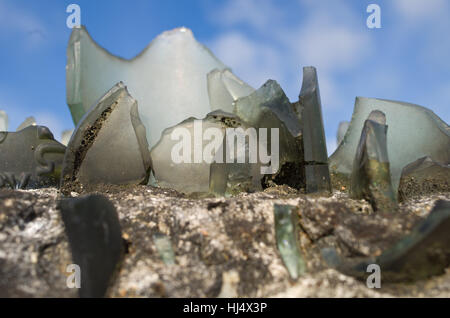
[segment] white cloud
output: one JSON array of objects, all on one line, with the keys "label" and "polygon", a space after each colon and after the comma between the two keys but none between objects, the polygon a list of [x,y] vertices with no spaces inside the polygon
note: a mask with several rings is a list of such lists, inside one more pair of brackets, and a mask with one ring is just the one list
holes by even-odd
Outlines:
[{"label": "white cloud", "polygon": [[[230,0],[222,9],[222,20],[217,23],[229,29],[212,41],[212,49],[224,63],[230,65],[241,78],[256,87],[269,78],[278,80],[288,96],[292,100],[296,100],[301,87],[302,67],[311,65],[317,67],[318,72],[324,119],[328,131],[327,142],[328,151],[330,155],[337,148],[335,132],[330,130],[335,117],[347,112],[341,111],[343,107],[352,108],[352,103],[346,105],[346,100],[338,81],[339,77],[360,67],[368,60],[374,50],[371,35],[365,25],[364,16],[366,12],[355,12],[348,1],[328,1],[304,0],[298,1],[298,19],[285,22],[281,17],[288,16],[292,7],[287,8],[274,1]],[[250,26],[250,29],[241,28],[244,23]],[[243,34],[253,34],[251,39]],[[350,118],[340,118],[340,120],[347,120]]]},{"label": "white cloud", "polygon": [[406,81],[402,75],[401,71],[397,70],[395,66],[388,65],[382,64],[384,65],[378,65],[375,67],[367,68],[367,71],[359,75],[364,76],[364,85],[372,96],[370,97],[376,97],[389,99],[393,98],[398,99],[402,97],[397,95],[401,90]]},{"label": "white cloud", "polygon": [[12,32],[19,32],[22,36],[22,37],[26,42],[25,44],[29,47],[34,47],[40,44],[45,40],[47,32],[43,22],[39,20],[36,16],[28,12],[17,6],[14,2],[5,0],[0,0],[0,33],[9,34]]},{"label": "white cloud", "polygon": [[224,6],[217,9],[212,15],[212,19],[220,24],[230,26],[242,23],[243,24],[247,24],[256,28],[262,28],[272,24],[283,17],[284,13],[279,4],[269,0],[230,0]]},{"label": "white cloud", "polygon": [[287,38],[291,37],[288,41],[293,47],[304,64],[314,65],[324,70],[345,70],[356,66],[365,59],[370,51],[370,43],[368,37],[364,33],[355,31],[350,28],[343,26],[333,26],[325,24],[321,24],[320,21],[315,21],[308,25],[302,26],[298,34],[288,34]]},{"label": "white cloud", "polygon": [[448,72],[450,69],[450,63],[447,62],[450,55],[450,38],[448,34],[450,31],[450,21],[449,17],[450,7],[450,1],[446,0],[428,0],[424,1],[418,0],[399,0],[391,2],[391,6],[397,14],[398,18],[394,20],[398,29],[397,39],[406,39],[407,43],[416,42],[419,37],[422,41],[417,45],[416,49],[419,54],[419,62],[435,68],[437,72]]},{"label": "white cloud", "polygon": [[401,16],[412,22],[418,22],[425,19],[432,19],[439,15],[443,15],[448,17],[449,7],[448,0],[396,0],[391,3]]},{"label": "white cloud", "polygon": [[236,31],[233,31],[222,34],[210,43],[211,50],[227,65],[231,67],[236,74],[255,88],[259,88],[268,79],[280,80],[283,75],[283,67],[280,52],[276,49],[261,42],[251,40],[242,33]]},{"label": "white cloud", "polygon": [[[222,19],[218,24],[225,30],[212,41],[213,51],[243,79],[257,88],[267,79],[272,78],[279,82],[291,100],[296,100],[301,86],[301,67],[311,65],[317,67],[323,108],[323,115],[327,132],[328,151],[332,153],[336,147],[335,129],[339,121],[349,120],[353,106],[354,96],[367,94],[367,96],[412,101],[415,97],[417,104],[421,99],[448,123],[449,84],[439,85],[448,82],[444,75],[450,68],[448,61],[450,54],[450,38],[446,35],[450,30],[450,0],[395,0],[382,5],[383,30],[369,30],[365,25],[367,13],[364,6],[356,6],[349,1],[335,0],[326,1],[308,0],[298,0],[298,19],[286,19],[296,8],[284,6],[275,1],[229,0],[222,8]],[[416,82],[408,78],[411,67],[417,69],[417,76],[426,75],[424,65],[428,72],[435,72],[435,89],[429,89],[431,96],[419,96],[407,89]]]},{"label": "white cloud", "polygon": [[297,58],[297,62],[301,62],[304,65],[313,65],[322,71],[332,72],[342,70],[348,70],[357,66],[371,54],[372,46],[370,35],[366,27],[361,25],[361,19],[357,12],[351,10],[347,1],[321,1],[301,0],[307,12],[303,20],[299,20],[298,26],[286,28],[280,30],[278,36],[290,50],[292,50]]},{"label": "white cloud", "polygon": [[[254,86],[258,86],[271,77],[281,83],[288,96],[295,99],[300,89],[301,83],[301,67],[309,65],[316,66],[319,72],[320,85],[326,107],[332,107],[339,104],[342,99],[334,79],[336,71],[348,70],[357,66],[370,54],[372,46],[367,31],[363,28],[354,27],[359,20],[345,2],[340,1],[325,5],[321,2],[302,1],[309,14],[294,24],[286,25],[282,23],[274,23],[278,18],[289,14],[277,3],[272,1],[238,0],[230,0],[221,9],[223,19],[219,23],[227,25],[231,29],[221,34],[212,41],[212,49],[223,62],[231,66],[237,74]],[[242,28],[236,31],[237,26],[245,20],[259,36],[246,37]],[[303,9],[298,5],[299,16]],[[217,12],[213,12],[212,16],[217,17]]]}]

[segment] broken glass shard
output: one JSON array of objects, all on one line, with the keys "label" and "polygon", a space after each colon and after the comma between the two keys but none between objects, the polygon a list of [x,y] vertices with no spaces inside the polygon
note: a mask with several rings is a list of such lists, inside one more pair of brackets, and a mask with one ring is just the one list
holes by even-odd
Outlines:
[{"label": "broken glass shard", "polygon": [[43,126],[28,126],[22,130],[15,132],[0,132],[0,187],[8,186],[14,188],[35,188],[57,186],[59,182],[60,174],[65,151],[65,146],[56,141],[48,128]]},{"label": "broken glass shard", "polygon": [[397,194],[402,169],[408,164],[426,156],[430,156],[434,160],[445,164],[450,163],[450,132],[446,123],[444,122],[429,109],[416,105],[386,100],[357,97],[351,122],[344,140],[330,158],[330,168],[334,173],[349,177],[352,170],[352,165],[364,123],[368,115],[374,110],[379,110],[385,113],[387,124],[389,128],[387,135],[387,149],[389,154],[391,179],[394,191]]},{"label": "broken glass shard", "polygon": [[35,118],[31,116],[32,117],[27,117],[19,126],[16,130],[17,131],[23,130],[25,128],[31,126],[36,126],[36,122]]},{"label": "broken glass shard", "polygon": [[411,278],[416,279],[420,279],[435,275],[444,273],[445,268],[449,265],[450,242],[450,238],[448,234],[450,229],[450,201],[438,201],[428,217],[413,229],[411,233],[381,255],[378,260],[384,273],[388,274],[392,273],[393,276],[403,276],[407,281]]},{"label": "broken glass shard", "polygon": [[74,131],[73,129],[69,130],[64,130],[61,135],[61,143],[67,146]]},{"label": "broken glass shard", "polygon": [[222,70],[226,68],[207,48],[196,41],[191,31],[185,28],[180,28],[165,32],[152,41],[150,45],[134,58],[129,61],[110,54],[93,41],[84,27],[73,28],[67,51],[68,60],[66,77],[67,85],[67,102],[70,108],[74,122],[78,123],[91,106],[115,84],[120,81],[126,82],[130,89],[130,93],[139,101],[139,115],[146,129],[147,139],[151,148],[159,141],[163,129],[173,126],[190,117],[202,118],[212,110],[210,106],[207,87],[207,74],[215,69]]},{"label": "broken glass shard", "polygon": [[113,87],[108,93],[99,100],[83,118],[78,125],[75,132],[70,140],[64,160],[61,186],[66,189],[85,184],[115,184],[119,185],[134,184],[145,184],[148,180],[150,168],[150,157],[144,128],[139,118],[137,101],[130,96],[124,84],[120,82]]},{"label": "broken glass shard", "polygon": [[[163,133],[159,142],[152,148],[150,153],[152,161],[152,170],[158,185],[164,188],[171,188],[184,193],[208,192],[210,168],[210,163],[203,161],[203,149],[210,142],[203,139],[204,130],[211,128],[218,128],[222,130],[222,124],[211,121],[208,117],[203,120],[199,120],[194,118],[189,118],[177,125],[166,129]],[[222,147],[222,137],[220,135],[218,143]]]},{"label": "broken glass shard", "polygon": [[[238,183],[243,187],[252,187],[249,170],[251,165],[247,163],[238,164],[226,163],[224,141],[227,129],[240,129],[235,133],[244,133],[248,127],[244,125],[236,115],[231,114],[220,111],[214,111],[201,120],[190,118],[173,127],[166,129],[157,145],[151,149],[152,167],[158,186],[171,188],[186,193],[208,193],[210,188],[210,179],[211,175],[220,183],[214,186],[222,188],[213,192],[225,191],[227,182]],[[233,166],[242,173],[229,177],[226,169],[233,169]],[[246,145],[245,136],[240,135],[244,143],[244,149],[249,149]],[[217,163],[217,172],[211,172],[211,167]],[[238,154],[237,160],[242,159],[242,154]],[[245,152],[243,155],[245,160]]]},{"label": "broken glass shard", "polygon": [[300,251],[298,243],[298,217],[296,208],[292,206],[275,204],[274,207],[275,227],[277,246],[283,261],[292,279],[296,279],[306,271],[306,264]]},{"label": "broken glass shard", "polygon": [[385,125],[386,121],[384,113],[377,111],[373,111],[365,122],[355,156],[351,178],[351,197],[355,199],[365,199],[369,201],[375,211],[393,211],[397,209],[396,197],[391,184],[391,179],[389,165],[389,159],[387,149],[387,136],[388,126]]},{"label": "broken glass shard", "polygon": [[428,278],[435,275],[443,274],[450,263],[449,259],[450,251],[450,237],[448,233],[450,230],[450,201],[437,201],[435,206],[427,218],[422,221],[413,229],[409,235],[401,239],[390,248],[383,252],[379,257],[356,261],[344,260],[339,256],[334,248],[327,248],[322,251],[322,255],[328,264],[346,274],[365,280],[367,279],[367,269],[370,264],[379,264],[382,275],[383,281],[390,282],[415,281]]},{"label": "broken glass shard", "polygon": [[337,145],[339,146],[343,140],[346,133],[350,124],[349,122],[345,121],[341,122],[340,122],[338,129],[337,138]]},{"label": "broken glass shard", "polygon": [[291,103],[293,109],[297,117],[300,124],[300,126],[302,122],[303,106],[298,100],[297,102]]},{"label": "broken glass shard", "polygon": [[153,240],[156,247],[161,258],[166,265],[171,265],[175,264],[175,257],[171,241],[169,237],[161,233],[158,233],[153,235]]},{"label": "broken glass shard", "polygon": [[443,164],[435,161],[429,157],[424,157],[406,166],[402,171],[399,188],[399,197],[401,200],[405,200],[410,197],[427,194],[443,192],[450,192],[450,165]]},{"label": "broken glass shard", "polygon": [[[244,121],[257,130],[257,136],[259,143],[258,149],[260,157],[261,164],[270,164],[267,171],[264,172],[263,187],[267,187],[273,184],[285,184],[294,188],[299,189],[304,187],[303,153],[301,125],[295,111],[294,107],[276,81],[269,80],[259,89],[250,95],[239,99],[235,103],[234,112]],[[260,154],[263,149],[266,155],[270,154],[270,162],[263,162]]]},{"label": "broken glass shard", "polygon": [[207,79],[209,101],[212,110],[220,110],[231,113],[233,112],[233,103],[239,98],[247,96],[256,91],[237,77],[228,69],[220,70],[216,69],[209,73]]},{"label": "broken glass shard", "polygon": [[0,131],[4,132],[8,131],[8,124],[9,124],[8,120],[8,116],[6,112],[1,110],[0,111]]},{"label": "broken glass shard", "polygon": [[[211,193],[221,196],[230,196],[235,195],[241,192],[253,192],[262,190],[261,182],[262,174],[261,169],[263,169],[257,157],[253,155],[257,152],[256,139],[258,135],[257,130],[251,127],[246,127],[245,124],[235,121],[239,125],[234,125],[234,128],[226,128],[226,135],[223,140],[223,148],[225,151],[223,154],[219,153],[217,157],[219,159],[221,154],[224,158],[220,161],[217,160],[211,164],[210,171],[210,181],[209,188]],[[233,133],[235,137],[230,133],[230,129],[235,129]]]},{"label": "broken glass shard", "polygon": [[59,206],[70,246],[73,263],[79,266],[81,277],[79,295],[84,298],[99,297],[104,297],[117,269],[123,253],[123,244],[118,214],[114,206],[106,197],[99,195],[84,196],[86,197],[65,199],[59,202]]},{"label": "broken glass shard", "polygon": [[301,116],[303,132],[303,147],[305,167],[305,171],[306,193],[331,193],[331,186],[325,135],[322,115],[320,94],[317,73],[315,67],[303,67],[303,81],[301,91],[299,98],[299,103],[302,107],[302,116]]},{"label": "broken glass shard", "polygon": [[234,113],[240,117],[241,119],[255,127],[262,127],[261,125],[264,121],[267,113],[273,113],[287,128],[293,137],[297,137],[301,136],[301,127],[292,105],[282,89],[276,81],[268,80],[262,87],[250,95],[239,99],[235,102]]}]

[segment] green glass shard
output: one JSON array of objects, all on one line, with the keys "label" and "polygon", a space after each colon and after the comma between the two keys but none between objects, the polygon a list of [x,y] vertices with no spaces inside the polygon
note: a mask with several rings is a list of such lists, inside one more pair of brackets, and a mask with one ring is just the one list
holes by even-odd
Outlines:
[{"label": "green glass shard", "polygon": [[[219,128],[222,133],[223,125],[207,117],[203,120],[199,120],[194,118],[188,118],[176,126],[165,129],[159,142],[151,149],[152,167],[153,173],[158,185],[164,188],[171,188],[186,193],[204,193],[209,191],[209,185],[210,163],[203,160],[203,149],[211,142],[202,138],[205,130],[211,128]],[[214,138],[219,138],[218,146],[222,146],[223,135]],[[199,143],[194,144],[197,139]]]},{"label": "green glass shard", "polygon": [[328,166],[328,159],[324,127],[323,125],[322,110],[317,73],[315,67],[303,67],[303,81],[301,91],[299,98],[299,103],[302,107],[303,144],[305,171],[306,193],[331,193],[331,187],[330,176]]},{"label": "green glass shard", "polygon": [[262,190],[261,182],[260,165],[256,164],[221,163],[212,163],[210,170],[210,177],[209,192],[216,195],[229,197],[244,192],[250,193]]},{"label": "green glass shard", "polygon": [[[271,166],[276,170],[264,175],[263,180],[263,187],[267,187],[274,183],[280,185],[285,184],[297,189],[304,188],[303,150],[302,141],[302,129],[293,104],[292,105],[276,81],[269,80],[259,89],[249,96],[238,99],[235,103],[235,113],[252,127],[258,129],[258,140],[263,140],[267,139],[267,148],[273,156],[278,151],[277,162],[271,162]],[[272,136],[272,133],[277,133],[277,136]]]},{"label": "green glass shard", "polygon": [[138,114],[138,106],[136,100],[130,96],[123,83],[118,83],[96,104],[91,109],[83,118],[78,125],[75,132],[70,140],[64,160],[63,171],[61,185],[66,191],[84,184],[145,184],[148,180],[150,169],[150,157],[144,128]]},{"label": "green glass shard", "polygon": [[349,177],[352,171],[352,165],[364,123],[370,113],[374,110],[379,110],[385,113],[387,124],[389,128],[387,135],[387,149],[389,154],[391,178],[394,192],[397,193],[402,169],[408,164],[420,158],[428,156],[441,163],[450,163],[450,132],[447,125],[429,109],[416,105],[386,100],[357,97],[351,122],[344,140],[330,158],[330,168],[332,172]]},{"label": "green glass shard", "polygon": [[350,124],[349,122],[345,121],[341,122],[340,122],[338,129],[337,136],[337,145],[339,146],[343,140]]},{"label": "green glass shard", "polygon": [[[190,118],[173,127],[166,129],[157,145],[152,148],[151,153],[153,171],[157,184],[162,187],[172,188],[185,193],[208,193],[210,189],[210,178],[214,178],[219,184],[212,185],[213,192],[223,194],[227,187],[227,183],[233,184],[241,182],[250,187],[247,182],[253,178],[249,173],[250,165],[249,161],[233,165],[233,163],[226,163],[225,153],[229,151],[224,144],[227,128],[236,129],[245,133],[248,127],[235,115],[219,111],[214,111],[201,120]],[[228,171],[234,167],[240,170],[243,175],[229,175]],[[249,149],[244,137],[244,150]],[[241,159],[241,153],[235,159]],[[218,187],[224,187],[220,191]],[[214,172],[210,173],[212,168]]]},{"label": "green glass shard", "polygon": [[16,130],[17,131],[23,130],[25,128],[31,126],[36,126],[36,121],[34,117],[30,116],[31,117],[27,117],[19,126]]},{"label": "green glass shard", "polygon": [[387,149],[387,134],[388,128],[385,124],[386,122],[385,115],[379,111],[373,111],[369,116],[364,125],[354,161],[351,179],[351,190],[350,188],[351,197],[355,199],[365,199],[370,202],[375,211],[393,211],[397,209],[396,197],[391,184],[391,179],[389,165],[389,159]]},{"label": "green glass shard", "polygon": [[220,110],[232,113],[234,108],[233,103],[239,98],[247,96],[256,91],[237,77],[228,69],[222,70],[216,69],[208,74],[208,93],[210,105],[212,110]]},{"label": "green glass shard", "polygon": [[0,111],[0,131],[4,131],[4,132],[8,131],[8,124],[9,124],[8,120],[8,116],[6,112],[1,110]]},{"label": "green glass shard", "polygon": [[81,272],[79,293],[81,298],[104,297],[116,274],[123,255],[123,244],[119,219],[118,214],[114,206],[106,197],[99,195],[90,195],[82,197],[66,199],[60,200],[59,207],[72,254],[72,259],[73,263],[79,266]]},{"label": "green glass shard", "polygon": [[297,137],[301,136],[301,128],[300,123],[296,115],[293,107],[289,100],[277,82],[272,80],[269,80],[259,89],[250,95],[239,99],[235,102],[234,113],[240,117],[241,119],[255,127],[262,128],[261,124],[265,119],[266,113],[273,113],[287,128],[293,137]]},{"label": "green glass shard", "polygon": [[450,264],[448,256],[450,253],[450,238],[448,234],[450,230],[450,201],[440,201],[437,202],[427,218],[415,227],[411,233],[381,255],[377,260],[383,272],[394,279],[411,280],[423,279],[430,276],[444,273],[446,267]]},{"label": "green glass shard", "polygon": [[435,275],[439,275],[444,273],[446,268],[450,265],[449,257],[450,253],[450,237],[448,234],[450,230],[450,201],[440,201],[437,202],[429,216],[414,227],[410,234],[401,239],[390,248],[384,252],[378,257],[355,261],[357,262],[341,259],[334,248],[329,248],[322,250],[322,255],[328,264],[346,274],[365,280],[368,276],[367,271],[368,264],[377,264],[381,270],[382,280],[386,282],[410,282],[425,279]]},{"label": "green glass shard", "polygon": [[[160,141],[151,151],[154,175],[159,186],[173,188],[184,193],[205,193],[209,192],[220,195],[231,195],[243,192],[252,192],[262,190],[262,183],[265,187],[270,183],[287,184],[296,188],[304,187],[302,161],[301,128],[292,105],[276,82],[268,81],[264,86],[250,95],[239,99],[234,103],[236,115],[217,110],[202,120],[190,118],[178,125],[165,130]],[[216,129],[220,132],[205,138],[204,134],[211,129]],[[202,160],[206,156],[213,160]],[[180,159],[174,160],[174,155]]]},{"label": "green glass shard", "polygon": [[61,168],[66,148],[54,139],[53,135],[47,127],[41,126],[29,126],[17,132],[0,132],[0,187],[8,186],[14,188],[35,188],[55,186],[58,185],[61,172]]},{"label": "green glass shard", "polygon": [[275,229],[277,246],[284,263],[292,279],[296,279],[305,273],[306,269],[306,264],[300,251],[298,243],[298,215],[295,207],[287,205],[281,205],[275,204],[274,207]]},{"label": "green glass shard", "polygon": [[166,265],[171,265],[175,264],[175,257],[171,241],[169,237],[163,234],[159,233],[153,235],[153,240],[156,247],[161,258]]},{"label": "green glass shard", "polygon": [[446,192],[450,192],[450,165],[446,165],[441,163],[435,162],[431,157],[424,157],[406,166],[402,171],[399,188],[399,198],[402,200],[418,195],[422,195],[434,193]]},{"label": "green glass shard", "polygon": [[329,193],[328,188],[328,183],[330,182],[329,175],[329,169],[328,164],[304,164],[304,177],[307,190],[307,193],[311,194],[314,193],[322,193],[327,194]]},{"label": "green glass shard", "polygon": [[303,107],[302,117],[303,125],[304,154],[306,163],[307,162],[327,163],[328,158],[327,155],[325,135],[322,116],[320,94],[317,73],[315,67],[303,67],[303,80],[301,92],[299,98],[299,102]]},{"label": "green glass shard", "polygon": [[[258,138],[258,131],[240,121],[236,121],[237,125],[235,124],[228,128],[233,128],[236,137],[230,138],[229,130],[225,130],[226,134],[223,140],[224,151],[222,160],[212,163],[210,169],[210,180],[209,189],[211,193],[218,195],[231,196],[243,192],[253,192],[262,190],[261,181],[262,177],[261,170],[261,164],[256,157],[251,162],[250,159],[257,151],[256,139]],[[252,135],[257,137],[251,140]],[[238,151],[238,147],[244,151]],[[229,156],[232,152],[233,156]]]},{"label": "green glass shard", "polygon": [[114,85],[120,81],[127,83],[131,93],[139,102],[139,115],[146,129],[147,138],[150,147],[154,146],[160,138],[163,130],[176,124],[190,117],[202,118],[213,109],[210,107],[207,86],[207,74],[215,69],[222,70],[226,68],[206,47],[197,42],[189,29],[181,28],[165,32],[152,41],[150,45],[134,58],[130,60],[126,60],[111,54],[99,46],[89,35],[84,27],[73,28],[67,51],[67,71],[66,75],[67,89],[67,101],[76,125],[88,109]]},{"label": "green glass shard", "polygon": [[296,115],[301,127],[303,111],[304,108],[302,104],[298,101],[294,103],[291,103],[293,109]]}]

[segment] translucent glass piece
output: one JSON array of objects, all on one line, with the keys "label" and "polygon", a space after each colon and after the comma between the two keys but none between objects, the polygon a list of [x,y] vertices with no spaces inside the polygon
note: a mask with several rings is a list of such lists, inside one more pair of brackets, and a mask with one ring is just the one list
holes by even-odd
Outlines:
[{"label": "translucent glass piece", "polygon": [[299,122],[301,126],[302,121],[303,109],[304,109],[302,103],[301,105],[300,101],[298,101],[294,103],[291,103],[293,109],[299,121]]},{"label": "translucent glass piece", "polygon": [[269,111],[277,116],[278,118],[288,129],[292,136],[297,137],[301,136],[301,128],[300,123],[291,103],[277,82],[272,80],[269,80],[260,88],[249,96],[238,99],[235,103],[234,112],[237,115],[243,120],[255,127],[261,127],[261,123],[264,119],[265,114]]},{"label": "translucent glass piece", "polygon": [[341,145],[340,144],[343,140],[346,133],[350,124],[349,122],[345,121],[341,122],[340,122],[338,129],[337,136],[337,145]]},{"label": "translucent glass piece", "polygon": [[247,96],[254,92],[254,89],[234,75],[229,69],[221,70],[216,69],[208,74],[208,90],[209,100],[212,110],[222,110],[231,113],[233,112],[233,103],[239,98]]},{"label": "translucent glass piece", "polygon": [[67,146],[74,131],[74,129],[70,129],[72,130],[64,130],[61,135],[61,143]]},{"label": "translucent glass piece", "polygon": [[325,135],[322,116],[322,110],[318,80],[316,69],[313,67],[303,67],[303,80],[301,92],[299,98],[299,102],[303,107],[302,115],[303,125],[304,154],[306,163],[307,162],[327,163],[328,158],[327,155]]},{"label": "translucent glass piece", "polygon": [[91,105],[102,96],[116,83],[120,81],[127,83],[131,93],[139,102],[139,115],[146,129],[147,137],[150,147],[154,146],[159,140],[164,129],[173,126],[190,117],[202,118],[211,111],[207,87],[207,74],[215,69],[222,70],[226,68],[206,47],[197,42],[189,29],[181,28],[165,32],[152,41],[150,45],[134,58],[129,61],[110,54],[93,41],[84,27],[73,29],[67,51],[68,62],[66,69],[67,95],[67,102],[70,108],[74,122],[78,123]]},{"label": "translucent glass piece", "polygon": [[306,272],[306,264],[300,251],[298,244],[298,217],[296,208],[292,206],[275,204],[274,207],[275,229],[277,245],[279,251],[285,265],[292,279],[296,279]]},{"label": "translucent glass piece", "polygon": [[305,171],[306,193],[331,193],[331,187],[330,176],[328,166],[328,158],[326,144],[325,134],[322,115],[320,93],[317,72],[314,67],[303,67],[303,81],[298,103],[302,106],[302,113],[301,117],[303,130],[303,146],[305,166]]},{"label": "translucent glass piece", "polygon": [[36,188],[53,186],[57,186],[59,182],[61,168],[66,148],[54,139],[53,135],[47,127],[41,126],[29,126],[17,132],[0,132],[0,187],[8,186],[12,188]]},{"label": "translucent glass piece", "polygon": [[6,112],[1,110],[0,111],[0,131],[8,131],[8,127],[9,123],[8,120],[8,116]]},{"label": "translucent glass piece", "polygon": [[[235,113],[252,127],[258,129],[258,140],[264,140],[260,135],[265,131],[267,135],[267,149],[270,149],[270,154],[272,154],[272,149],[278,150],[278,158],[275,171],[265,174],[263,181],[264,188],[273,184],[285,184],[297,189],[304,188],[304,173],[301,125],[294,109],[294,105],[288,99],[281,88],[276,81],[269,80],[260,88],[249,96],[238,99],[235,103]],[[271,136],[277,131],[278,136]]]},{"label": "translucent glass piece", "polygon": [[[252,148],[251,143],[247,137],[251,135],[252,128],[255,137],[259,135],[256,129],[249,127],[244,124],[239,122],[237,127],[242,128],[242,131],[236,130],[236,140],[241,139],[242,143],[243,152],[237,151],[237,147],[231,143],[232,141],[225,136],[223,142],[225,152],[223,155],[222,163],[215,162],[211,164],[210,171],[210,181],[209,188],[211,193],[218,195],[230,196],[235,195],[241,192],[253,192],[262,190],[262,185],[261,180],[263,176],[261,173],[261,165],[257,157],[254,162],[249,162],[249,156],[250,152],[257,152],[256,148]],[[230,153],[233,153],[233,161],[230,157]]]},{"label": "translucent glass piece", "polygon": [[450,165],[446,165],[435,161],[429,157],[423,157],[403,168],[399,188],[399,199],[404,200],[413,196],[430,194],[431,193],[450,192]]},{"label": "translucent glass piece", "polygon": [[72,262],[77,265],[81,271],[79,295],[83,298],[100,297],[104,297],[113,277],[117,270],[123,254],[123,243],[118,214],[114,206],[106,197],[99,195],[92,195],[78,198],[64,199],[60,201],[59,206],[66,233],[70,246],[72,257]]},{"label": "translucent glass piece", "polygon": [[394,192],[397,192],[402,169],[408,164],[422,157],[429,156],[434,160],[443,163],[450,163],[450,134],[447,124],[444,122],[429,109],[416,105],[400,102],[378,99],[373,99],[357,97],[351,123],[343,141],[335,152],[330,158],[330,169],[335,173],[350,177],[353,161],[366,117],[374,110],[380,110],[386,114],[386,122],[389,127],[387,135],[387,149],[389,154],[391,178]]},{"label": "translucent glass piece", "polygon": [[16,130],[17,131],[23,130],[25,128],[31,126],[36,126],[36,121],[34,117],[30,116],[31,117],[27,117],[19,126]]},{"label": "translucent glass piece", "polygon": [[159,233],[153,235],[153,237],[154,243],[156,247],[161,258],[166,265],[171,265],[175,264],[175,257],[171,241],[169,237],[163,234]]},{"label": "translucent glass piece", "polygon": [[[231,164],[220,164],[221,162],[225,162],[225,149],[224,140],[227,128],[239,128],[248,129],[241,122],[237,116],[219,111],[215,111],[207,115],[204,119],[200,120],[194,118],[190,118],[173,127],[166,129],[157,145],[151,149],[151,154],[153,170],[158,186],[172,188],[185,193],[209,193],[210,185],[211,166],[216,162],[221,165],[219,171],[223,174],[219,179],[220,183],[227,182],[227,172],[221,169]],[[219,134],[207,137],[208,131],[215,130]],[[245,172],[249,165],[243,164],[238,169],[243,169],[246,177],[248,176]]]},{"label": "translucent glass piece", "polygon": [[444,274],[446,269],[450,264],[448,257],[450,250],[450,237],[448,234],[450,230],[450,201],[437,201],[435,206],[427,218],[417,224],[409,234],[399,240],[392,246],[386,250],[378,257],[365,259],[361,261],[351,261],[341,259],[334,248],[328,248],[323,250],[323,257],[329,264],[344,273],[365,280],[367,279],[367,269],[370,264],[376,264],[380,266],[383,281],[388,282],[416,281],[429,278],[430,276]]},{"label": "translucent glass piece", "polygon": [[351,196],[355,199],[365,199],[370,202],[375,211],[395,211],[397,207],[396,196],[392,188],[389,165],[389,159],[387,151],[387,134],[388,128],[385,124],[386,120],[384,114],[378,111],[373,111],[365,122],[360,139],[353,165],[353,171],[351,177]]},{"label": "translucent glass piece", "polygon": [[78,125],[69,143],[64,160],[63,173],[61,183],[63,188],[68,191],[73,187],[85,184],[145,184],[148,180],[150,169],[150,157],[144,128],[138,114],[138,106],[136,100],[130,96],[122,82],[112,88],[83,118]]}]

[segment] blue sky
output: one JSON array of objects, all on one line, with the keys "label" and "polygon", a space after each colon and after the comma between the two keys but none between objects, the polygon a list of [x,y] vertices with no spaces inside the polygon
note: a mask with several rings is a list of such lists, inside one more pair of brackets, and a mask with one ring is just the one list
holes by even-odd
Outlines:
[{"label": "blue sky", "polygon": [[[130,1],[114,0],[0,0],[0,108],[8,113],[12,131],[28,116],[36,116],[38,124],[47,125],[59,139],[62,130],[74,128],[65,98],[65,78],[66,48],[71,30],[66,27],[66,7],[73,2],[81,6],[81,21],[96,41],[112,53],[127,58],[132,58],[148,45],[151,40],[163,31],[182,26],[192,29],[198,41],[206,45],[241,78],[257,89],[268,79],[277,80],[292,101],[296,101],[301,85],[301,68],[312,64],[317,67],[322,97],[323,111],[329,153],[335,149],[336,130],[340,121],[350,120],[356,96],[375,97],[405,101],[429,107],[446,122],[450,121],[450,1],[446,0],[256,0],[232,0],[218,1],[198,0]],[[366,7],[372,3],[381,5],[382,29],[368,29]]]}]

